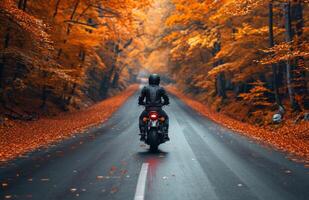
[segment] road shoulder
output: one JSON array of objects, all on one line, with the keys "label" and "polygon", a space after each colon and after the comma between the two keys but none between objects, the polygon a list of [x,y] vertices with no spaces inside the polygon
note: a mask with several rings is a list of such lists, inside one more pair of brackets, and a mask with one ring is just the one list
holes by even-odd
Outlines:
[{"label": "road shoulder", "polygon": [[76,134],[82,133],[87,129],[93,127],[102,123],[112,116],[112,114],[120,108],[126,100],[136,92],[139,86],[133,85],[118,95],[105,100],[90,107],[84,110],[67,113],[63,113],[57,116],[48,118],[42,118],[36,121],[24,122],[14,122],[8,127],[0,127],[0,161],[6,161],[17,157],[41,147],[69,138]]},{"label": "road shoulder", "polygon": [[[289,126],[289,128],[283,127],[279,129],[275,130],[269,130],[262,127],[259,127],[246,123],[233,119],[225,115],[211,110],[205,105],[200,102],[195,100],[184,94],[175,88],[171,87],[168,87],[168,92],[173,95],[179,98],[190,107],[195,110],[202,115],[221,125],[222,125],[240,134],[251,138],[263,144],[267,145],[284,152],[288,153],[290,158],[294,161],[304,162],[307,167],[309,167],[309,141],[302,137],[298,137],[303,133],[302,129],[306,129],[308,126],[308,124],[304,124]],[[301,125],[304,125],[301,130],[299,129]]]}]

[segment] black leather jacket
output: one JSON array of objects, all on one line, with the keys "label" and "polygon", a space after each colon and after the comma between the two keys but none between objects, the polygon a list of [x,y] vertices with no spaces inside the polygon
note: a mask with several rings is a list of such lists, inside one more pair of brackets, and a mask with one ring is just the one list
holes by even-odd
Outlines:
[{"label": "black leather jacket", "polygon": [[[141,94],[139,97],[139,105],[144,105],[147,107],[145,108],[154,107],[161,107],[164,105],[168,105],[169,103],[169,98],[164,88],[157,85],[149,85],[147,86],[146,86],[142,89]],[[147,99],[146,100],[146,101],[143,100]]]}]

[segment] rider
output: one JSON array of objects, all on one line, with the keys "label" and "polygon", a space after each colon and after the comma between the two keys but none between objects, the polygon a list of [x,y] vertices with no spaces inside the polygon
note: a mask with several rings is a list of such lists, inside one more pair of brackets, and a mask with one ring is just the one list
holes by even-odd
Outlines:
[{"label": "rider", "polygon": [[[144,121],[143,122],[143,118],[148,116],[149,111],[157,111],[159,115],[165,119],[163,126],[163,131],[165,140],[169,140],[168,134],[169,120],[169,119],[166,113],[162,108],[163,105],[168,105],[169,103],[169,98],[164,88],[159,86],[160,82],[160,76],[156,74],[151,74],[149,77],[149,85],[145,86],[144,87],[141,92],[141,94],[139,97],[138,104],[141,105],[145,105],[145,109],[141,114],[139,118],[139,125],[141,138],[139,139],[143,141],[145,140],[146,130],[146,125]],[[146,99],[146,102],[144,102],[144,99]]]}]

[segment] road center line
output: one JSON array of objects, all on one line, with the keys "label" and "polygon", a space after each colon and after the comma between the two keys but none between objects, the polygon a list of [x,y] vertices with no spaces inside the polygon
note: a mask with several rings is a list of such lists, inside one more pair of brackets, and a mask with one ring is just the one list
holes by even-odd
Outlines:
[{"label": "road center line", "polygon": [[147,177],[148,169],[149,164],[147,163],[143,163],[141,169],[138,179],[135,195],[134,200],[144,200],[145,193],[145,189]]}]

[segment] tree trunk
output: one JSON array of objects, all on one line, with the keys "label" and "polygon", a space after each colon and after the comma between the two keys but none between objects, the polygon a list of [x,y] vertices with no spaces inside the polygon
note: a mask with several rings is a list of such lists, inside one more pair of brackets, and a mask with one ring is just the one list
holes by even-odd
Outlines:
[{"label": "tree trunk", "polygon": [[23,11],[25,11],[27,7],[27,1],[29,0],[24,0],[22,8]]},{"label": "tree trunk", "polygon": [[4,49],[8,48],[9,47],[10,37],[10,27],[8,27],[4,38]]},{"label": "tree trunk", "polygon": [[3,86],[2,84],[3,80],[3,75],[5,64],[5,58],[3,57],[0,63],[0,93],[1,95],[1,91]]},{"label": "tree trunk", "polygon": [[[78,7],[80,2],[80,0],[76,0],[74,6],[73,10],[70,16],[70,21],[72,21],[73,20]],[[66,35],[68,36],[70,34],[71,28],[71,24],[68,24],[67,27]],[[63,51],[64,50],[60,49],[59,48],[57,58],[58,60],[61,56],[63,52]],[[67,42],[66,38],[63,42],[65,44]]]},{"label": "tree trunk", "polygon": [[[287,84],[289,97],[291,106],[294,111],[298,110],[300,109],[298,104],[295,99],[295,93],[293,84],[292,80],[293,78],[292,69],[293,67],[289,58],[286,63]],[[291,20],[291,15],[290,2],[288,3],[284,3],[284,11],[285,23],[286,37],[286,41],[290,43],[291,43],[292,39]]]},{"label": "tree trunk", "polygon": [[[46,85],[44,85],[42,89],[41,102],[42,102],[40,106],[41,109],[46,109],[46,104],[48,96],[49,90],[48,91],[48,86]],[[46,79],[47,77],[47,72],[43,72],[43,79]]]},{"label": "tree trunk", "polygon": [[202,49],[200,49],[199,52],[200,58],[203,64],[204,62],[205,64],[205,59],[203,55]]},{"label": "tree trunk", "polygon": [[[224,72],[221,72],[216,76],[215,81],[215,86],[217,95],[223,98],[224,100],[227,96],[226,97],[225,84],[225,76]],[[221,46],[220,42],[216,42],[214,46],[213,52],[213,56],[214,56],[221,50]],[[220,60],[214,63],[214,67],[216,67],[224,63],[222,62],[224,61]],[[220,33],[219,35],[219,41],[220,39]]]},{"label": "tree trunk", "polygon": [[74,83],[70,94],[68,98],[67,97],[66,106],[69,106],[71,103],[71,101],[77,87],[77,85],[78,84]]},{"label": "tree trunk", "polygon": [[226,98],[225,83],[225,76],[223,72],[222,72],[218,74],[216,78],[216,79],[217,95],[220,96],[224,99]]},{"label": "tree trunk", "polygon": [[86,54],[84,49],[82,48],[81,47],[79,54],[79,58],[81,62],[84,62],[86,57]]},{"label": "tree trunk", "polygon": [[63,51],[61,47],[60,49],[58,49],[57,55],[57,59],[59,59],[62,54],[62,50]]},{"label": "tree trunk", "polygon": [[46,109],[46,104],[48,96],[48,93],[47,86],[44,85],[42,91],[41,102],[42,102],[40,106],[41,109]]},{"label": "tree trunk", "polygon": [[114,74],[112,82],[112,87],[115,88],[118,86],[119,76],[120,76],[120,72],[117,70]]},{"label": "tree trunk", "polygon": [[104,77],[102,81],[101,82],[100,89],[99,93],[100,91],[100,97],[104,99],[106,98],[109,90],[110,77],[109,79],[108,75],[107,75],[105,76]]},{"label": "tree trunk", "polygon": [[[3,87],[3,81],[4,77],[3,77],[4,75],[3,74],[4,72],[6,59],[4,55],[3,56],[1,59],[0,66],[0,91]],[[5,34],[4,39],[4,41],[3,45],[4,49],[8,48],[9,47],[10,39],[10,27],[8,27]],[[10,26],[9,23],[8,26]]]},{"label": "tree trunk", "polygon": [[18,9],[22,9],[23,4],[23,0],[19,0],[18,3]]},{"label": "tree trunk", "polygon": [[18,3],[18,9],[20,9],[24,11],[26,10],[27,4],[27,0],[19,0]]},{"label": "tree trunk", "polygon": [[102,82],[101,89],[101,96],[102,98],[106,98],[108,94],[109,89],[111,85],[112,75],[114,74],[115,68],[117,66],[113,65],[106,75]]},{"label": "tree trunk", "polygon": [[55,9],[53,15],[53,20],[54,20],[58,13],[60,2],[61,4],[61,0],[57,0],[55,7]]},{"label": "tree trunk", "polygon": [[[303,105],[305,109],[309,109],[309,96],[308,92],[307,83],[306,71],[304,68],[305,61],[304,57],[297,57],[295,60],[295,81],[297,81],[296,94],[298,94],[301,98],[301,102]],[[303,15],[303,7],[301,1],[302,0],[296,0],[291,7],[291,20],[293,23],[292,31],[294,38],[295,42],[295,46],[296,44],[299,49],[301,47],[300,46],[304,40],[303,35],[304,22]]]},{"label": "tree trunk", "polygon": [[[78,7],[80,2],[80,0],[76,0],[76,2],[75,2],[73,10],[71,14],[70,18],[71,22],[73,20]],[[67,35],[69,35],[70,34],[71,24],[68,24],[67,29]]]},{"label": "tree trunk", "polygon": [[[278,85],[278,73],[277,75],[278,68],[277,64],[272,64],[272,70],[273,78],[272,83],[273,81],[273,87],[275,98],[275,100],[278,106],[282,106],[279,94]],[[271,0],[269,3],[269,46],[272,47],[274,46],[274,42],[273,27],[273,1]]]}]

